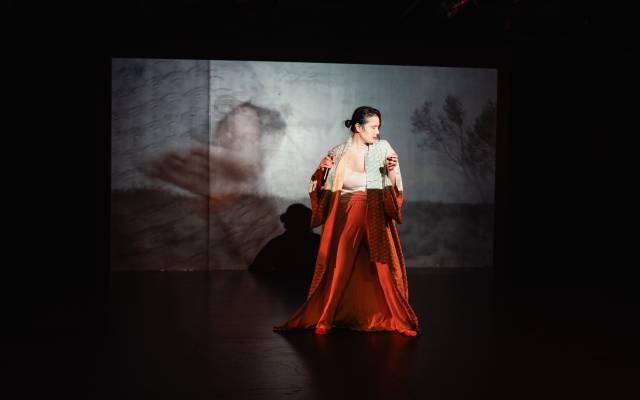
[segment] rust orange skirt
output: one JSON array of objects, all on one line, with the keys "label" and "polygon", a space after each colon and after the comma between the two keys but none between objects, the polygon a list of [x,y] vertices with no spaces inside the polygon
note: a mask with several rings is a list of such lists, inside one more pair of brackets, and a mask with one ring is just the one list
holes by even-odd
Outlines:
[{"label": "rust orange skirt", "polygon": [[313,295],[304,302],[288,321],[281,325],[272,327],[276,331],[299,328],[311,328],[315,327],[330,328],[338,326],[360,331],[402,331],[408,329],[417,329],[402,302],[388,265],[371,262],[366,239],[366,192],[355,192],[351,194],[345,194],[340,197],[337,213],[334,238],[330,253],[333,257],[328,265],[321,283]]}]

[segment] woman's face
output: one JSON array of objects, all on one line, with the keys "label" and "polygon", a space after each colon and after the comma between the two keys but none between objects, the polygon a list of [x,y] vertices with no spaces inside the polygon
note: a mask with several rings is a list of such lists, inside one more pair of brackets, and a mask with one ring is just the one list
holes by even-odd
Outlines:
[{"label": "woman's face", "polygon": [[374,115],[367,118],[365,125],[356,124],[356,130],[355,134],[359,135],[365,143],[370,144],[374,143],[379,135],[380,119],[375,115]]}]

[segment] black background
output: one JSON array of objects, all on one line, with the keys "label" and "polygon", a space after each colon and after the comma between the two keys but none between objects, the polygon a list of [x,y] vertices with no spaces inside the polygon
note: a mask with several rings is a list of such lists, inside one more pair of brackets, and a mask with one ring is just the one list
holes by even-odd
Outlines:
[{"label": "black background", "polygon": [[[525,1],[470,2],[456,15],[447,19],[438,3],[415,2],[302,4],[285,8],[286,2],[235,1],[216,6],[195,0],[179,2],[110,2],[81,7],[8,2],[5,100],[8,125],[5,134],[6,244],[5,314],[13,323],[6,333],[14,345],[18,372],[29,371],[35,361],[53,357],[58,361],[44,364],[50,372],[83,371],[106,326],[104,311],[107,300],[109,261],[110,57],[229,59],[491,67],[499,68],[499,135],[497,168],[495,276],[497,302],[505,305],[524,288],[590,288],[607,311],[626,310],[610,332],[638,332],[635,311],[638,302],[635,211],[634,137],[638,131],[632,118],[637,102],[631,41],[634,31],[628,11],[604,4],[588,6],[579,2]],[[621,364],[631,360],[637,345],[615,347]],[[83,348],[66,353],[55,348],[57,344],[74,342]]]}]

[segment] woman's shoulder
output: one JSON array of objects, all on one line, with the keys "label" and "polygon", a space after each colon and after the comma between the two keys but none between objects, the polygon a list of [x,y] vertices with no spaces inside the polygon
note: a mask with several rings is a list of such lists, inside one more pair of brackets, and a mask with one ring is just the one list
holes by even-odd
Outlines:
[{"label": "woman's shoulder", "polygon": [[387,140],[383,139],[379,139],[377,142],[377,145],[384,149],[391,149],[391,145],[390,144]]},{"label": "woman's shoulder", "polygon": [[345,142],[341,143],[332,147],[329,152],[332,156],[335,156],[335,154],[344,149],[346,146],[348,142]]},{"label": "woman's shoulder", "polygon": [[333,150],[345,147],[347,143],[348,142],[345,142],[338,144],[332,147],[331,150]]}]

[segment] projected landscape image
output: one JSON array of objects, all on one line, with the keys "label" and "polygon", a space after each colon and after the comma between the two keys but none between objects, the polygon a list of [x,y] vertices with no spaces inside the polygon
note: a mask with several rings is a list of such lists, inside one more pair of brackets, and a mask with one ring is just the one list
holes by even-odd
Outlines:
[{"label": "projected landscape image", "polygon": [[398,155],[402,170],[405,200],[403,222],[398,228],[408,268],[488,267],[493,264],[493,243],[497,84],[497,69],[285,62],[203,60],[112,59],[111,172],[111,268],[115,271],[157,270],[241,270],[249,268],[264,245],[285,231],[281,217],[292,203],[310,207],[307,190],[311,174],[330,148],[348,139],[350,132],[343,123],[357,106],[370,105],[382,111],[381,138],[388,140]]}]

